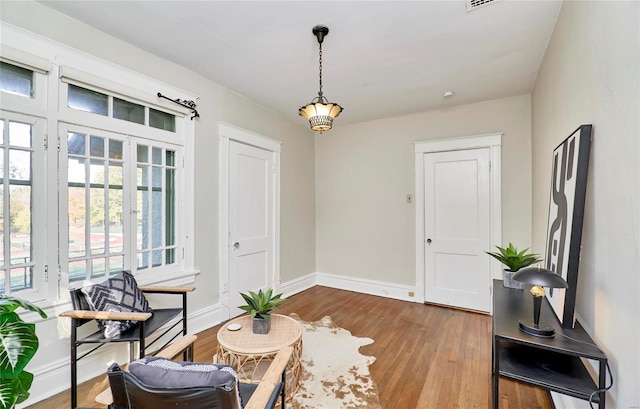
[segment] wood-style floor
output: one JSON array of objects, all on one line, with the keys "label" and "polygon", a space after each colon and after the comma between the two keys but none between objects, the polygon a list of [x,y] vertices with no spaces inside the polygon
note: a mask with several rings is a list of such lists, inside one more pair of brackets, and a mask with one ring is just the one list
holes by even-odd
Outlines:
[{"label": "wood-style floor", "polygon": [[[491,316],[430,305],[424,305],[317,286],[291,297],[277,312],[283,314],[296,313],[305,321],[316,321],[329,314],[337,325],[351,331],[354,336],[372,338],[375,343],[360,348],[362,354],[375,356],[378,360],[369,368],[378,388],[382,409],[455,408],[466,409],[491,407]],[[505,379],[500,379],[500,409],[552,409],[547,391]],[[195,361],[210,361],[217,347],[216,334],[220,326],[199,333],[195,349]],[[107,382],[101,377],[79,386],[79,405],[83,407],[105,408],[93,401],[93,397],[105,388]],[[64,392],[28,408],[31,409],[69,409],[69,392]]]}]

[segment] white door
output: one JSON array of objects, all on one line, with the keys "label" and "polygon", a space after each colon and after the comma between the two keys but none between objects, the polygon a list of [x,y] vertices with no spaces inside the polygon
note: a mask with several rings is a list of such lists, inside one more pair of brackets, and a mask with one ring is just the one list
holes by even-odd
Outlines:
[{"label": "white door", "polygon": [[229,274],[229,306],[230,318],[244,312],[236,307],[245,303],[238,293],[256,290],[273,286],[274,274],[274,161],[272,152],[230,140],[229,149]]},{"label": "white door", "polygon": [[455,151],[428,153],[424,155],[424,196],[425,212],[424,216],[425,291],[425,301],[468,309],[489,312],[491,305],[491,286],[490,257],[483,252],[490,248],[490,149],[485,148]]}]

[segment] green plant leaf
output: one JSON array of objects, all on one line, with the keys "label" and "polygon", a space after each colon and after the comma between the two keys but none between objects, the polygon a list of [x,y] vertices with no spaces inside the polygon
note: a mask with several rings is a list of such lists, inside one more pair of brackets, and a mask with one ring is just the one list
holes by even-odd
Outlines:
[{"label": "green plant leaf", "polygon": [[497,246],[496,247],[501,253],[493,252],[485,252],[499,261],[507,267],[507,269],[514,272],[520,269],[542,261],[537,254],[527,253],[529,248],[520,251],[511,243],[505,248]]},{"label": "green plant leaf", "polygon": [[18,377],[14,378],[0,378],[0,409],[11,409],[16,404],[24,402],[29,396],[29,390],[33,381],[34,375],[26,371],[22,371]]},{"label": "green plant leaf", "polygon": [[241,309],[250,313],[252,317],[264,317],[274,310],[284,301],[281,294],[273,296],[273,289],[270,288],[265,291],[261,289],[257,292],[250,291],[248,293],[240,293],[246,303],[246,305],[238,307]]},{"label": "green plant leaf", "polygon": [[43,318],[47,318],[46,313],[42,309],[28,301],[21,299],[9,296],[2,294],[0,297],[0,313],[3,314],[6,312],[11,312],[15,310],[20,307],[31,311],[36,312]]},{"label": "green plant leaf", "polygon": [[35,332],[35,324],[22,322],[15,312],[0,314],[0,376],[3,378],[15,378],[24,368],[36,353],[38,346],[38,339]]}]

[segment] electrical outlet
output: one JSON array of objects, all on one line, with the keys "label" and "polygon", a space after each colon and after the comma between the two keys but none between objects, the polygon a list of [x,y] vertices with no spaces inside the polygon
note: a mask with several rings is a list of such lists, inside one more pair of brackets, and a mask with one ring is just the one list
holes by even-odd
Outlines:
[{"label": "electrical outlet", "polygon": [[409,204],[412,204],[413,202],[413,198],[411,194],[407,194],[406,198],[406,202]]}]

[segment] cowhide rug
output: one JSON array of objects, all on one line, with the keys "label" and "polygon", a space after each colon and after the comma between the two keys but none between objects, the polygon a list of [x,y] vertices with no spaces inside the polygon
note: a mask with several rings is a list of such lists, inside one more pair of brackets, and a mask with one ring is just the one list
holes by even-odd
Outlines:
[{"label": "cowhide rug", "polygon": [[370,375],[369,366],[375,362],[376,358],[372,356],[366,356],[359,353],[359,348],[374,342],[371,338],[356,338],[347,330],[336,326],[328,315],[319,320],[312,323],[301,320],[294,312],[291,317],[299,321],[303,327],[302,379],[300,388],[294,396],[291,403],[287,405],[287,409],[381,409],[376,385]]}]

